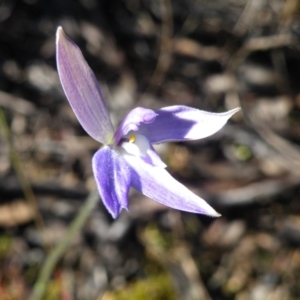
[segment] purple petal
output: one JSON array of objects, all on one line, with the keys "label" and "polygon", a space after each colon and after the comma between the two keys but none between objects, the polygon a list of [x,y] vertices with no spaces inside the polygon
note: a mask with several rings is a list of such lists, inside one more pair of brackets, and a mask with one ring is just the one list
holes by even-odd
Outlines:
[{"label": "purple petal", "polygon": [[118,217],[123,207],[128,211],[128,194],[131,182],[131,173],[129,168],[126,162],[120,154],[115,150],[109,146],[105,146],[96,152],[92,160],[92,164],[94,176],[96,180],[97,186],[101,197],[104,204],[112,216],[114,218]]},{"label": "purple petal", "polygon": [[56,41],[56,45],[57,67],[61,83],[68,100],[77,118],[82,126],[90,136],[102,143],[106,143],[113,134],[113,128],[106,105],[99,86],[94,74],[83,57],[81,52],[77,45],[64,34],[63,30],[60,26],[57,30]]},{"label": "purple petal", "polygon": [[154,111],[157,115],[154,122],[147,124],[141,124],[137,133],[144,135],[149,139],[150,143],[159,143],[169,141],[180,141],[195,140],[207,137],[219,131],[226,123],[231,116],[239,110],[238,108],[222,113],[212,113],[185,106],[170,106]]},{"label": "purple petal", "polygon": [[148,124],[152,123],[155,119],[157,115],[153,110],[148,109],[140,107],[137,107],[130,111],[125,117],[120,124],[116,132],[115,133],[115,141],[117,145],[120,142],[121,138],[128,134],[131,131],[136,131],[138,130],[141,123]]},{"label": "purple petal", "polygon": [[124,155],[123,157],[131,168],[132,179],[131,183],[133,187],[145,195],[162,204],[179,210],[209,215],[215,217],[220,216],[208,203],[193,193],[180,183],[173,178],[165,169],[148,164],[138,157],[130,155]]}]

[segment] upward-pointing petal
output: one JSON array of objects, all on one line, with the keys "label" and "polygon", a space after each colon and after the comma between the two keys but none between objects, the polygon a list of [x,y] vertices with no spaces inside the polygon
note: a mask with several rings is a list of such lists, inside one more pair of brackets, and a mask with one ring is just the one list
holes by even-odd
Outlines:
[{"label": "upward-pointing petal", "polygon": [[56,39],[56,50],[57,66],[60,79],[63,89],[76,116],[82,126],[90,136],[102,143],[106,143],[108,139],[113,137],[113,128],[105,102],[98,83],[93,72],[88,65],[83,56],[78,46],[65,35],[62,28],[60,26],[57,30]]}]

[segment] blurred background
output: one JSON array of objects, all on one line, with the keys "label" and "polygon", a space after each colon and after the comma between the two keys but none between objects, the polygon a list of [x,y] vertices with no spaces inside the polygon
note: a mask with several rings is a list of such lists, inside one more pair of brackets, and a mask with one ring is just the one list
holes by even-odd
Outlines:
[{"label": "blurred background", "polygon": [[0,300],[27,299],[48,253],[64,236],[68,227],[95,186],[91,168],[91,157],[100,145],[87,135],[77,121],[64,95],[57,75],[55,57],[55,32],[58,25],[77,43],[100,82],[115,125],[136,105],[154,109],[175,104],[186,105],[210,111],[221,112],[238,106],[242,108],[219,133],[203,140],[185,143],[161,144],[158,150],[173,176],[207,201],[223,215],[217,219],[171,210],[134,191],[130,192],[130,210],[114,221],[100,202],[62,257],[49,282],[43,299],[87,299],[120,300],[126,299],[245,300],[284,300],[300,299],[300,91],[300,2],[296,0],[97,0],[2,0],[0,8],[0,105],[2,109],[0,145]]}]

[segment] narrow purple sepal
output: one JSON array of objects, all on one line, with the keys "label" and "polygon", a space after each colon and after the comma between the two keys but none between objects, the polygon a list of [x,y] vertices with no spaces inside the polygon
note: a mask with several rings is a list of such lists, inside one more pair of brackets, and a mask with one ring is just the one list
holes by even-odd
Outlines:
[{"label": "narrow purple sepal", "polygon": [[154,111],[157,115],[154,122],[147,124],[141,124],[139,127],[138,133],[146,136],[151,143],[158,143],[170,141],[182,141],[195,140],[207,137],[219,131],[226,123],[231,116],[239,110],[238,108],[222,113],[212,113],[185,106],[170,106]]},{"label": "narrow purple sepal", "polygon": [[111,214],[113,218],[117,218],[123,208],[128,209],[128,193],[130,188],[131,180],[131,171],[123,157],[115,150],[109,146],[105,146],[96,152],[93,157],[92,162],[93,171],[94,175],[100,195],[105,206]]},{"label": "narrow purple sepal", "polygon": [[203,214],[215,217],[220,216],[208,203],[193,193],[180,183],[173,178],[164,168],[153,166],[144,162],[141,158],[131,155],[124,155],[124,158],[131,168],[132,181],[131,182],[133,187],[150,198],[162,204],[172,208],[184,211]]},{"label": "narrow purple sepal", "polygon": [[137,131],[139,128],[140,124],[148,124],[153,123],[157,115],[153,110],[140,107],[137,107],[130,111],[124,118],[118,127],[116,131],[114,136],[116,144],[118,144],[121,138],[128,134],[131,131]]},{"label": "narrow purple sepal", "polygon": [[65,93],[70,104],[78,120],[87,133],[96,140],[102,143],[106,143],[110,137],[111,139],[114,131],[106,105],[96,78],[92,71],[85,60],[78,46],[65,35],[62,28],[60,26],[57,30],[56,41],[56,50],[58,74]]}]

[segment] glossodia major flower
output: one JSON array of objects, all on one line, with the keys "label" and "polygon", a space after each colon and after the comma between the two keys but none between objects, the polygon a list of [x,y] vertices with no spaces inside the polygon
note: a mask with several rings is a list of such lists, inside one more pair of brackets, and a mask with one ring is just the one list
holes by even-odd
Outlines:
[{"label": "glossodia major flower", "polygon": [[101,199],[113,218],[117,218],[123,208],[128,210],[128,193],[131,186],[155,201],[175,209],[190,212],[209,215],[215,217],[219,215],[210,205],[173,178],[166,170],[166,166],[151,145],[169,141],[186,141],[204,138],[213,134],[222,128],[230,117],[240,109],[238,108],[222,113],[211,113],[184,106],[171,106],[162,108],[156,111],[140,107],[135,108],[128,113],[115,131],[111,122],[108,110],[95,75],[89,67],[77,45],[64,34],[63,30],[60,26],[57,30],[56,43],[57,66],[60,80],[67,98],[78,120],[88,134],[103,145],[93,156],[92,165],[94,175]]}]

